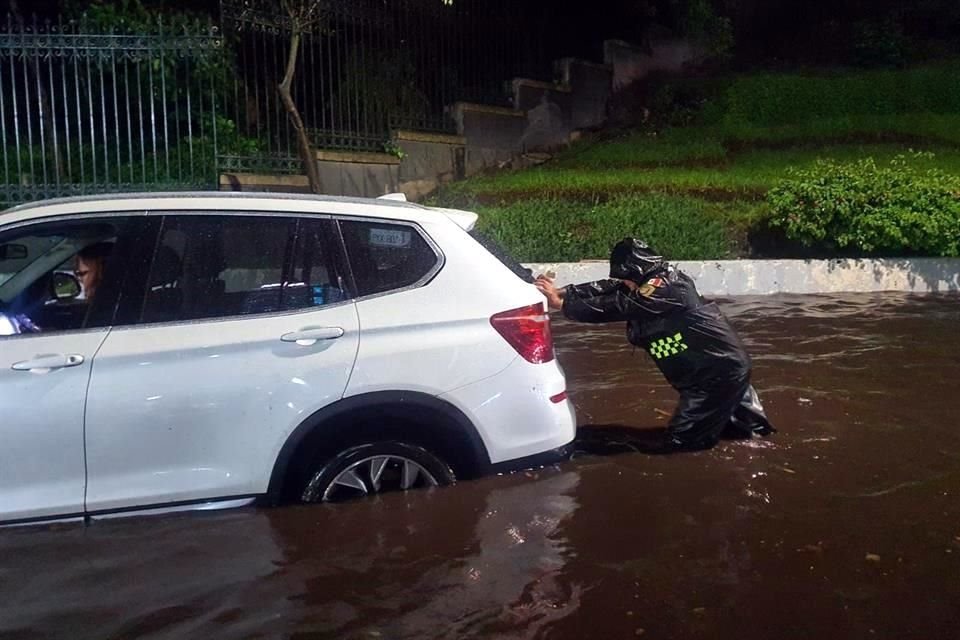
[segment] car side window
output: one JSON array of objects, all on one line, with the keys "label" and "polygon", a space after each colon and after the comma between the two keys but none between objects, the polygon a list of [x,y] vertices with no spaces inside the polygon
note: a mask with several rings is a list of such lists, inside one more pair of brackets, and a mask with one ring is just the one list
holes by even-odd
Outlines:
[{"label": "car side window", "polygon": [[349,297],[342,285],[344,281],[330,221],[274,216],[224,215],[169,215],[165,217],[151,266],[141,318],[144,323],[181,321],[260,314],[310,308],[333,303]]},{"label": "car side window", "polygon": [[416,227],[400,224],[343,220],[340,224],[357,287],[359,297],[403,288],[416,284],[429,274],[439,262],[439,257],[423,237]]},{"label": "car side window", "polygon": [[34,224],[0,233],[0,336],[70,331],[111,325],[125,272],[125,255],[130,249],[128,239],[137,225],[131,217],[120,217],[91,220],[69,220]]}]

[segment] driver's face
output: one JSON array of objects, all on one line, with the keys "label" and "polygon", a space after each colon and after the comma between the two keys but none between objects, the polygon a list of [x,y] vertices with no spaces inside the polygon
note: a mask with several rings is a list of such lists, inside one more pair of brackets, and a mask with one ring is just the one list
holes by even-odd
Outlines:
[{"label": "driver's face", "polygon": [[94,296],[102,275],[102,262],[95,259],[86,260],[82,258],[78,257],[76,261],[75,270],[75,275],[77,276],[88,299]]}]

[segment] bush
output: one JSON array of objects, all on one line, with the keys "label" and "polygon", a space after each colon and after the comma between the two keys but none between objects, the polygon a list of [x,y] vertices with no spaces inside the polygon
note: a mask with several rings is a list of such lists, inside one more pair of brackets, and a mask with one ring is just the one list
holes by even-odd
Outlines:
[{"label": "bush", "polygon": [[730,81],[728,77],[679,77],[656,75],[651,74],[648,106],[651,112],[651,124],[658,127],[681,127],[693,124],[714,124],[721,120],[723,113],[721,99],[724,95]]},{"label": "bush", "polygon": [[691,198],[631,195],[615,197],[607,201],[592,204],[565,200],[525,200],[502,206],[478,207],[480,230],[493,237],[518,260],[532,262],[575,261],[583,259],[605,259],[616,242],[626,236],[640,237],[671,259],[693,259],[720,258],[731,254],[731,241],[720,220],[706,212],[704,203]]},{"label": "bush", "polygon": [[960,114],[960,64],[953,62],[901,70],[866,71],[828,75],[772,74],[745,75],[732,79],[721,100],[724,124],[772,126],[810,122],[821,120],[918,113],[927,114]]},{"label": "bush", "polygon": [[790,171],[787,179],[769,192],[768,199],[772,212],[771,225],[784,230],[788,238],[831,253],[837,250],[864,254],[954,256],[960,255],[960,179],[935,169],[921,169],[914,165],[920,156],[929,158],[930,153],[896,157],[888,166],[878,166],[872,158],[844,164],[821,160],[809,169]]}]

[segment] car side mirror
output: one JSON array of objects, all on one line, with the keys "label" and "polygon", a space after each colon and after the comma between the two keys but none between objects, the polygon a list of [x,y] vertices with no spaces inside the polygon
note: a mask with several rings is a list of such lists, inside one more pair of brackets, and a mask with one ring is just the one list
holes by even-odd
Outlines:
[{"label": "car side mirror", "polygon": [[26,245],[13,243],[11,244],[0,245],[0,261],[11,260],[20,260],[28,258],[28,249]]},{"label": "car side mirror", "polygon": [[61,301],[69,301],[77,298],[81,292],[81,285],[79,279],[74,275],[67,272],[59,271],[54,273],[53,278],[53,294],[56,300]]}]

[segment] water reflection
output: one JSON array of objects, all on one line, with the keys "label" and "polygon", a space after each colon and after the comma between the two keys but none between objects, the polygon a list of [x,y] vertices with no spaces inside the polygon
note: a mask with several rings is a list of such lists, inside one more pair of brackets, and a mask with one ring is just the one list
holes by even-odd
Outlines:
[{"label": "water reflection", "polygon": [[532,630],[575,611],[579,592],[558,582],[570,552],[562,524],[576,512],[577,471],[547,472],[539,481],[524,477],[493,478],[487,492],[454,489],[387,496],[359,504],[278,509],[245,509],[236,512],[141,518],[64,527],[7,531],[0,535],[0,577],[4,585],[18,585],[0,598],[0,635],[57,636],[69,629],[78,637],[134,637],[149,632],[152,637],[248,637],[252,635],[287,636],[296,633],[316,633],[333,637],[424,637],[468,637],[501,627]]}]

